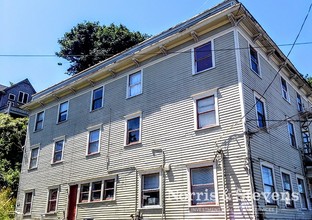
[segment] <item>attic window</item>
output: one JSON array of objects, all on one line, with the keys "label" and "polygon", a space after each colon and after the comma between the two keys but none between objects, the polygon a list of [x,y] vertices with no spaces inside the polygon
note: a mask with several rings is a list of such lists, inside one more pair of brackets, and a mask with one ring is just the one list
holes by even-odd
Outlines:
[{"label": "attic window", "polygon": [[28,100],[29,94],[21,91],[20,90],[18,98],[18,102],[23,103],[24,103],[24,104],[28,102]]},{"label": "attic window", "polygon": [[8,97],[9,100],[15,101],[15,95],[10,93]]}]

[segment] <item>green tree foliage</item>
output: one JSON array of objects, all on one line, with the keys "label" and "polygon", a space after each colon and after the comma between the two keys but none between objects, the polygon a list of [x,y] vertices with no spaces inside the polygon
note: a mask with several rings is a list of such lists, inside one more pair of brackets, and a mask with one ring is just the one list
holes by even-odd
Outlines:
[{"label": "green tree foliage", "polygon": [[109,26],[101,25],[97,22],[83,22],[85,23],[80,23],[76,26],[72,28],[70,32],[66,32],[62,38],[57,41],[61,47],[59,52],[55,54],[69,61],[71,64],[70,68],[67,70],[67,74],[72,75],[84,70],[93,65],[139,43],[149,37],[148,35],[137,32],[132,32],[123,25],[116,25],[112,24]]},{"label": "green tree foliage", "polygon": [[305,78],[311,87],[312,87],[312,76],[306,75]]},{"label": "green tree foliage", "polygon": [[12,189],[13,194],[16,195],[18,187],[19,176],[22,159],[23,153],[23,146],[25,141],[27,126],[28,118],[14,118],[6,114],[0,114],[0,188],[8,187]]},{"label": "green tree foliage", "polygon": [[10,189],[11,188],[2,188],[0,191],[0,219],[3,220],[9,220],[14,218],[13,212],[14,213],[16,199],[12,197],[12,193]]}]

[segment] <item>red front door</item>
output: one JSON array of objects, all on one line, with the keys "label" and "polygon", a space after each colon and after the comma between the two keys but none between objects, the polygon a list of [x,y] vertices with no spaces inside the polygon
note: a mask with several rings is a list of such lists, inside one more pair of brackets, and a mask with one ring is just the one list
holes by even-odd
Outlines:
[{"label": "red front door", "polygon": [[71,186],[70,186],[68,202],[68,209],[67,216],[67,220],[74,220],[76,219],[77,199],[77,195],[78,185],[73,185]]}]

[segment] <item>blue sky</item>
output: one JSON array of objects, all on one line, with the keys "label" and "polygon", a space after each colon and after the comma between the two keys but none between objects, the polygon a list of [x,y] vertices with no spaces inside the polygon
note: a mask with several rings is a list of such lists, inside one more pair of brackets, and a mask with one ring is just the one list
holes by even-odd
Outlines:
[{"label": "blue sky", "polygon": [[[1,55],[35,55],[39,54],[50,55],[60,50],[57,40],[79,22],[88,21],[98,21],[102,24],[108,25],[112,23],[125,25],[131,30],[154,35],[175,25],[221,2],[221,0],[159,0],[155,1],[149,0],[88,0],[55,0],[51,1],[33,0],[0,0],[0,83],[8,86],[10,82],[18,82],[28,77],[36,90],[40,91],[69,77],[64,74],[69,64],[66,60],[55,57],[14,57]],[[294,1],[290,0],[241,0],[241,1],[277,44],[285,44],[293,42],[299,30],[311,2],[307,0]],[[290,56],[290,60],[302,74],[312,74],[312,44],[308,45],[297,45]],[[312,42],[312,15],[311,13],[297,42]],[[286,55],[289,50],[290,46],[281,48]],[[56,64],[60,62],[64,63],[61,67]]]}]

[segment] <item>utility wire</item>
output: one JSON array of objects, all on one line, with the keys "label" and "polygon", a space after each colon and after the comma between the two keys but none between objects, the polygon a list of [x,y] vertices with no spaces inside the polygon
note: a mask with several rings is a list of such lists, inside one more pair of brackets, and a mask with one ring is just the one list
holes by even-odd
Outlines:
[{"label": "utility wire", "polygon": [[[309,7],[308,11],[301,26],[299,31],[293,43],[291,48],[286,57],[285,63],[287,62],[289,58],[288,58],[292,51],[294,47],[297,43],[297,41],[302,31],[308,17],[310,13],[312,6],[312,2]],[[237,122],[233,123],[233,125],[222,134],[221,134],[220,138],[216,141],[216,145],[218,148],[218,141],[220,141],[223,136],[230,130],[232,130],[235,125],[236,125],[246,117],[254,108],[257,104],[257,101]],[[275,80],[279,73],[283,67],[283,65],[281,65],[275,75],[272,80],[266,88],[262,94],[260,100],[265,98],[264,97],[264,96]]]},{"label": "utility wire", "polygon": [[[55,54],[0,54],[0,57],[60,57]],[[107,58],[116,54],[95,55],[87,54],[69,54],[67,55],[62,55],[62,57],[83,57],[87,56],[98,57],[107,57]],[[238,48],[228,48],[218,49],[204,50],[200,50],[200,52],[220,51],[224,51],[241,50],[246,50],[251,49],[248,47],[242,47]],[[281,44],[276,46],[282,47],[287,46],[292,46],[292,50],[295,44],[296,45],[311,45],[312,43],[312,42],[299,42],[301,43],[290,44],[292,43]],[[167,54],[178,54],[191,53],[191,51],[187,50],[189,51],[168,51]],[[272,46],[256,46],[252,48],[261,48],[270,49],[274,47]],[[140,54],[142,55],[148,55],[159,54],[159,52],[149,52],[145,53]]]}]

